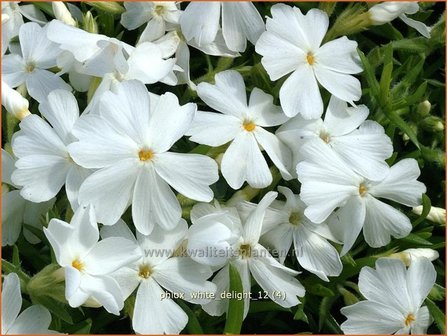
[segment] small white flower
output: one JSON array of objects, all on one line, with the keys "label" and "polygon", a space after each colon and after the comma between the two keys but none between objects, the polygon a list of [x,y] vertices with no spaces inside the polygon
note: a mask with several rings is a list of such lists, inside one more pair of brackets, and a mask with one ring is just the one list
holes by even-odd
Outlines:
[{"label": "small white flower", "polygon": [[[198,205],[193,210],[192,219],[193,223],[188,234],[188,245],[187,250],[194,260],[210,265],[223,267],[212,280],[217,286],[216,300],[202,306],[205,311],[214,316],[223,314],[228,309],[228,300],[220,300],[220,293],[229,291],[229,263],[233,264],[238,270],[243,287],[244,299],[244,317],[248,312],[250,299],[247,295],[251,289],[251,274],[259,285],[272,300],[283,307],[292,307],[300,303],[298,297],[304,296],[305,290],[299,281],[293,277],[299,273],[279,263],[259,242],[262,229],[262,224],[266,210],[276,197],[278,193],[268,192],[253,211],[242,221],[237,212],[231,209],[217,210],[209,205]],[[201,251],[205,252],[202,258]]]},{"label": "small white flower", "polygon": [[[49,211],[55,201],[55,197],[46,202],[38,203],[29,202],[20,195],[20,190],[2,191],[2,246],[15,244],[19,236],[22,229],[22,222],[42,230],[41,216]],[[15,168],[15,159],[9,153],[2,149],[2,182],[14,188],[20,188],[11,182],[11,176]],[[40,239],[33,234],[28,229],[24,228],[23,232],[26,239],[33,244],[40,242]]]},{"label": "small white flower", "polygon": [[107,238],[99,241],[99,232],[92,206],[80,206],[74,214],[70,224],[58,219],[52,219],[44,232],[54,251],[58,264],[64,268],[65,274],[65,296],[71,307],[78,307],[86,302],[91,295],[110,313],[117,315],[123,307],[124,301],[120,288],[115,280],[109,275],[124,265],[136,260],[139,256],[132,241],[124,238]]},{"label": "small white flower", "polygon": [[245,51],[247,39],[254,45],[265,28],[263,20],[252,2],[211,2],[207,3],[201,2],[190,2],[180,18],[182,32],[187,41],[192,41],[199,47],[205,46],[215,41],[219,34],[220,26],[220,19],[222,15],[222,33],[225,43],[230,50],[238,52]]},{"label": "small white flower", "polygon": [[32,305],[19,314],[22,304],[22,300],[20,288],[20,280],[16,273],[11,273],[3,278],[2,293],[2,312],[1,335],[28,334],[55,334],[56,332],[48,329],[51,322],[51,314],[46,308],[40,305]]},{"label": "small white flower", "polygon": [[427,26],[423,23],[410,18],[405,14],[414,14],[419,11],[419,6],[417,2],[400,2],[386,1],[379,4],[375,5],[369,9],[370,18],[374,25],[381,25],[392,21],[398,17],[409,26],[415,29],[422,35],[427,38],[430,38],[430,34],[431,28]]},{"label": "small white flower", "polygon": [[[426,218],[431,221],[438,224],[444,224],[445,226],[446,220],[446,210],[443,208],[431,206],[429,213]],[[418,215],[421,215],[423,210],[423,206],[417,206],[412,209],[412,212]]]},{"label": "small white flower", "polygon": [[145,86],[139,81],[126,81],[117,86],[116,93],[108,92],[104,93],[99,106],[99,113],[90,114],[81,119],[74,132],[79,141],[70,145],[70,154],[77,163],[86,168],[100,169],[85,180],[80,190],[80,201],[94,204],[99,222],[108,225],[116,223],[128,206],[132,203],[132,214],[135,225],[142,234],[149,234],[155,225],[159,225],[166,229],[173,229],[181,216],[181,208],[178,200],[169,185],[185,196],[196,200],[208,202],[213,198],[213,191],[208,187],[218,180],[217,165],[211,158],[202,155],[167,152],[184,134],[189,127],[196,111],[196,104],[179,105],[177,97],[170,92],[159,97],[149,94]]},{"label": "small white flower", "polygon": [[310,139],[317,139],[331,148],[355,171],[372,180],[381,180],[388,171],[388,166],[384,160],[392,156],[393,148],[391,140],[385,133],[384,129],[379,123],[372,121],[366,121],[369,111],[365,105],[360,105],[356,107],[348,107],[346,102],[332,96],[325,114],[324,119],[315,119],[307,120],[298,115],[287,122],[277,130],[276,135],[292,149],[294,157],[293,167],[303,159],[299,152],[303,144]]},{"label": "small white flower", "polygon": [[323,104],[318,85],[318,82],[333,95],[352,104],[361,97],[361,88],[359,80],[351,75],[361,72],[360,60],[356,50],[357,43],[346,38],[342,37],[321,45],[323,39],[327,31],[329,20],[326,13],[317,9],[311,9],[306,15],[302,14],[299,8],[281,4],[276,4],[271,8],[272,18],[267,18],[266,31],[261,36],[256,44],[256,52],[263,56],[261,61],[271,79],[276,80],[288,74],[292,73],[283,84],[279,94],[282,108],[287,116],[292,117],[299,113],[306,119],[319,118],[323,112]]},{"label": "small white flower", "polygon": [[18,119],[21,120],[30,114],[29,108],[29,104],[28,100],[23,97],[19,92],[13,89],[6,83],[2,80],[1,100],[3,105],[7,111]]},{"label": "small white flower", "polygon": [[[285,187],[278,187],[278,189],[286,198],[286,202],[280,201],[273,201],[271,207],[267,208],[263,223],[261,242],[266,245],[271,246],[279,253],[279,261],[283,263],[293,243],[296,258],[300,265],[305,269],[315,274],[325,281],[329,281],[327,276],[336,276],[340,274],[342,270],[342,265],[337,250],[327,240],[337,241],[330,231],[326,223],[315,224],[304,215],[304,210],[306,206],[301,200],[298,195],[293,194],[291,190]],[[255,205],[248,202],[243,202],[237,205],[241,217],[251,212]]]},{"label": "small white flower", "polygon": [[373,247],[379,247],[384,246],[390,242],[390,235],[397,238],[402,238],[408,235],[412,229],[410,221],[404,214],[393,207],[376,198],[383,198],[412,207],[420,204],[422,195],[426,190],[425,185],[417,180],[420,172],[416,159],[404,159],[390,167],[385,177],[379,181],[370,181],[363,176],[353,171],[336,153],[319,141],[310,140],[301,148],[305,159],[297,165],[298,180],[302,183],[300,196],[307,206],[303,214],[315,223],[320,223],[328,218],[336,208],[340,208],[330,217],[328,223],[336,238],[344,242],[341,254],[345,254],[352,247],[362,228],[366,242]]},{"label": "small white flower", "polygon": [[122,220],[113,226],[104,226],[101,230],[102,238],[115,237],[122,237],[131,240],[139,252],[140,258],[136,261],[116,271],[112,275],[120,284],[125,299],[137,289],[135,304],[132,317],[132,326],[135,332],[143,334],[177,334],[184,329],[188,321],[186,313],[170,298],[164,298],[165,289],[182,297],[186,301],[198,304],[208,303],[210,299],[193,297],[200,293],[214,294],[216,290],[215,285],[207,280],[212,274],[210,268],[199,264],[187,257],[176,257],[172,255],[186,237],[188,227],[186,221],[181,219],[174,230],[164,231],[157,227],[147,236],[137,233],[137,239]]},{"label": "small white flower", "polygon": [[46,37],[46,28],[40,27],[37,23],[29,22],[20,27],[19,35],[21,54],[14,53],[3,56],[2,61],[2,78],[8,85],[14,88],[22,84],[25,84],[29,94],[39,102],[43,101],[51,91],[58,89],[63,89],[71,92],[71,87],[67,84],[60,77],[48,70],[49,69],[56,66],[56,56],[60,53],[60,49]]},{"label": "small white flower", "polygon": [[273,97],[254,87],[247,105],[246,88],[242,77],[237,71],[229,70],[216,74],[215,79],[215,85],[204,83],[200,83],[197,88],[198,95],[206,104],[221,113],[197,111],[193,124],[187,133],[192,141],[210,146],[217,147],[232,142],[224,154],[221,165],[222,173],[229,185],[234,189],[239,189],[246,180],[250,186],[257,188],[267,187],[272,181],[272,176],[267,163],[261,152],[261,148],[265,150],[267,154],[280,171],[284,178],[290,179],[291,157],[291,151],[275,136],[264,128],[283,124],[287,119],[280,107],[273,105]]},{"label": "small white flower", "polygon": [[23,187],[20,191],[22,197],[32,202],[43,202],[55,197],[64,184],[72,208],[76,209],[78,205],[77,194],[81,183],[90,172],[74,163],[67,150],[67,145],[75,140],[71,132],[74,125],[78,121],[79,113],[76,99],[70,92],[63,90],[55,90],[48,95],[47,99],[38,106],[42,115],[48,122],[33,114],[28,116],[21,121],[20,130],[14,134],[12,141],[13,152],[18,159],[15,170],[11,178],[13,183]]},{"label": "small white flower", "polygon": [[340,327],[345,334],[425,334],[432,321],[427,307],[422,305],[433,286],[436,279],[436,272],[430,261],[425,258],[419,258],[413,261],[407,270],[401,260],[383,258],[376,261],[376,270],[369,267],[363,267],[359,276],[359,289],[366,300],[341,309],[341,313],[347,317],[347,321],[343,322]]}]

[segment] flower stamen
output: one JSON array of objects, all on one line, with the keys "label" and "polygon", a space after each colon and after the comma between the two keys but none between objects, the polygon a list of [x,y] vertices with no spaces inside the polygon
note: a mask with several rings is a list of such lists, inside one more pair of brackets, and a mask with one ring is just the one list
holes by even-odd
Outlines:
[{"label": "flower stamen", "polygon": [[306,57],[307,62],[309,65],[313,65],[315,63],[315,59],[314,55],[310,52],[309,51]]},{"label": "flower stamen", "polygon": [[143,162],[151,160],[153,158],[154,154],[151,150],[147,149],[141,149],[138,154],[140,161],[144,161]]},{"label": "flower stamen", "polygon": [[85,267],[84,263],[80,260],[78,259],[80,258],[76,258],[76,259],[72,261],[72,267],[76,269],[81,272],[83,271]]},{"label": "flower stamen", "polygon": [[139,266],[139,271],[138,276],[142,278],[147,279],[152,275],[153,271],[151,267],[147,264],[143,264]]},{"label": "flower stamen", "polygon": [[251,132],[255,130],[256,126],[256,124],[251,121],[246,121],[243,123],[243,127],[246,131]]},{"label": "flower stamen", "polygon": [[241,244],[239,248],[239,253],[242,258],[243,259],[250,258],[252,253],[252,249],[250,244]]},{"label": "flower stamen", "polygon": [[301,220],[302,217],[300,213],[296,212],[292,212],[289,217],[289,223],[295,226],[298,226],[300,224]]},{"label": "flower stamen", "polygon": [[364,197],[367,193],[368,190],[366,184],[362,182],[359,186],[359,193],[361,197]]},{"label": "flower stamen", "polygon": [[410,326],[412,322],[416,321],[415,320],[415,318],[414,314],[410,313],[409,313],[406,318],[404,322],[405,326]]}]

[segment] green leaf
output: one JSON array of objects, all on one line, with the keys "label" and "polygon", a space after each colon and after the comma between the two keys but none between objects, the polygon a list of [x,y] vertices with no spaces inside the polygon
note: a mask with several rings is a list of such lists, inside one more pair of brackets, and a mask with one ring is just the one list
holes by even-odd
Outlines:
[{"label": "green leaf", "polygon": [[190,308],[187,304],[180,300],[176,300],[177,303],[187,315],[188,317],[188,323],[186,327],[186,330],[191,334],[204,334],[203,330],[198,319],[196,315]]},{"label": "green leaf", "polygon": [[383,68],[380,80],[380,96],[379,100],[383,106],[387,104],[389,98],[390,86],[392,80],[393,64],[393,52],[392,45],[388,44],[385,48]]},{"label": "green leaf", "polygon": [[314,284],[307,288],[306,287],[307,292],[314,295],[326,297],[330,297],[334,296],[334,292],[330,289],[319,283],[315,284]]},{"label": "green leaf", "polygon": [[435,283],[428,296],[429,299],[437,301],[443,301],[445,297],[445,288]]},{"label": "green leaf", "polygon": [[425,301],[426,304],[428,309],[436,324],[441,333],[441,334],[445,335],[446,334],[445,323],[446,325],[445,319],[445,315],[438,307],[434,302],[427,298]]},{"label": "green leaf", "polygon": [[[244,300],[239,300],[236,298],[230,298],[229,303],[227,317],[224,329],[224,334],[240,334],[241,329],[244,316]],[[230,293],[234,293],[234,296],[237,296],[238,294],[243,295],[243,288],[241,279],[237,268],[230,263],[229,268],[230,289]]]},{"label": "green leaf", "polygon": [[367,58],[362,51],[358,50],[358,53],[362,62],[365,71],[366,79],[372,92],[373,96],[377,97],[379,96],[380,88],[379,84],[375,76],[374,70],[369,62]]},{"label": "green leaf", "polygon": [[308,318],[305,312],[304,313],[304,308],[303,304],[299,304],[296,312],[294,316],[294,320],[299,320],[304,322],[308,324],[309,323]]},{"label": "green leaf", "polygon": [[55,17],[55,15],[54,15],[51,2],[47,2],[35,1],[37,2],[32,2],[33,5],[45,13],[53,17]]},{"label": "green leaf", "polygon": [[391,43],[392,48],[396,49],[397,50],[402,50],[417,53],[424,52],[427,50],[428,44],[427,45],[428,40],[426,38],[422,37],[417,37],[419,38],[407,39],[401,39],[393,41]]},{"label": "green leaf", "polygon": [[430,211],[431,207],[431,201],[429,197],[425,194],[423,194],[422,197],[422,203],[423,209],[421,214],[412,224],[413,227],[415,227],[421,223],[428,215]]},{"label": "green leaf", "polygon": [[420,148],[419,142],[416,134],[410,126],[397,114],[395,110],[392,110],[387,107],[386,106],[383,110],[385,114],[391,122],[395,124],[401,131],[407,134],[410,139],[415,145],[418,148]]},{"label": "green leaf", "polygon": [[414,233],[410,233],[408,236],[400,240],[406,242],[407,242],[414,245],[421,246],[431,246],[432,244],[432,243],[423,238],[422,238],[418,235]]}]

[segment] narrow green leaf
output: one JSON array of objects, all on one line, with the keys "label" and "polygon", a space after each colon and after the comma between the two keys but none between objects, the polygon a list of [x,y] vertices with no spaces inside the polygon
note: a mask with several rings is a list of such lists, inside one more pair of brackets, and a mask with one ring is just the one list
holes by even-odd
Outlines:
[{"label": "narrow green leaf", "polygon": [[334,292],[330,289],[319,283],[318,283],[306,288],[309,293],[312,294],[319,296],[327,297],[331,297],[334,296]]},{"label": "narrow green leaf", "polygon": [[416,134],[410,126],[397,114],[395,110],[392,110],[387,107],[383,109],[383,110],[385,114],[391,122],[395,124],[401,131],[408,135],[408,136],[417,148],[421,148]]},{"label": "narrow green leaf", "polygon": [[421,237],[413,233],[410,233],[408,236],[400,240],[419,246],[431,246],[432,244],[432,243]]},{"label": "narrow green leaf", "polygon": [[421,223],[428,215],[430,211],[431,207],[431,201],[429,197],[425,194],[423,194],[422,197],[422,203],[423,209],[421,214],[412,224],[413,227],[415,227]]},{"label": "narrow green leaf", "polygon": [[358,50],[358,53],[362,62],[364,69],[366,77],[366,79],[372,92],[372,95],[376,97],[379,96],[379,92],[380,88],[379,84],[375,76],[374,70],[369,62],[367,58],[362,51]]},{"label": "narrow green leaf", "polygon": [[425,302],[429,311],[435,322],[441,334],[445,335],[446,334],[446,330],[445,326],[446,324],[445,319],[445,315],[434,302],[427,298]]},{"label": "narrow green leaf", "polygon": [[388,103],[390,89],[390,85],[392,80],[393,64],[393,52],[392,45],[388,44],[385,48],[384,57],[383,68],[380,80],[380,101],[383,107]]},{"label": "narrow green leaf", "polygon": [[55,17],[55,15],[54,15],[51,2],[47,2],[37,1],[36,2],[32,2],[33,5],[45,13],[53,17]]},{"label": "narrow green leaf", "polygon": [[[231,298],[229,302],[229,306],[228,310],[227,317],[224,329],[224,334],[240,334],[241,329],[244,316],[244,300],[239,300],[235,298]],[[236,297],[240,292],[243,296],[243,288],[241,279],[238,271],[236,267],[231,264],[229,266],[230,292],[230,293],[234,293]]]},{"label": "narrow green leaf", "polygon": [[19,268],[20,266],[20,261],[19,250],[16,244],[15,246],[14,244],[13,248],[13,252],[12,261],[13,265]]},{"label": "narrow green leaf", "polygon": [[305,312],[304,313],[304,308],[303,304],[299,304],[296,312],[294,316],[294,320],[299,320],[304,322],[308,324],[309,324],[309,321],[307,316]]}]

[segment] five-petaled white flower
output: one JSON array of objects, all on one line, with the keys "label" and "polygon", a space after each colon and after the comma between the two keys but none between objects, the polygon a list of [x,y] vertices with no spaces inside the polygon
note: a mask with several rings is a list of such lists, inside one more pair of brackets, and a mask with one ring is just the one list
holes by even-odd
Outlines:
[{"label": "five-petaled white flower", "polygon": [[[286,202],[275,200],[272,204],[266,211],[263,223],[261,239],[261,243],[274,248],[281,263],[285,260],[293,243],[296,259],[303,268],[315,274],[325,281],[329,281],[327,276],[336,276],[340,274],[342,270],[342,264],[337,250],[327,240],[337,241],[330,231],[326,223],[315,224],[304,215],[304,210],[306,206],[301,200],[298,195],[294,194],[289,188],[283,187],[278,187],[278,189],[286,198]],[[237,205],[239,212],[243,218],[253,210],[255,205],[248,202],[242,202]]]},{"label": "five-petaled white flower", "polygon": [[[321,223],[333,213],[328,222],[331,229],[337,239],[342,240],[344,244],[341,254],[345,254],[352,247],[362,228],[366,242],[373,247],[379,247],[384,246],[390,242],[390,235],[397,238],[403,238],[411,232],[412,226],[408,217],[395,208],[376,198],[383,198],[412,207],[420,204],[422,195],[426,190],[425,185],[417,180],[420,172],[416,159],[404,159],[393,165],[383,179],[379,181],[372,181],[353,171],[336,153],[319,141],[311,140],[301,148],[305,159],[297,165],[298,180],[302,183],[300,196],[307,206],[303,214],[315,223]],[[335,208],[340,208],[334,213]]]},{"label": "five-petaled white flower", "polygon": [[99,231],[95,216],[93,207],[81,205],[74,214],[70,224],[58,219],[52,219],[44,232],[54,251],[58,264],[64,268],[65,276],[65,296],[71,307],[77,307],[85,303],[91,296],[102,305],[110,313],[118,315],[124,304],[124,300],[118,283],[109,275],[119,268],[137,259],[139,256],[132,241],[124,238],[107,238],[99,241]]},{"label": "five-petaled white flower", "polygon": [[356,49],[357,43],[344,37],[339,38],[322,45],[321,44],[328,28],[329,20],[326,13],[317,9],[311,9],[306,15],[302,14],[299,8],[281,4],[276,4],[271,8],[272,18],[267,18],[266,31],[261,36],[256,44],[256,52],[263,56],[261,62],[272,80],[276,80],[292,72],[282,86],[279,94],[282,108],[287,116],[292,117],[299,113],[306,119],[319,118],[323,112],[323,104],[318,85],[318,82],[333,95],[343,100],[351,103],[359,99],[361,95],[360,81],[350,74],[356,74],[362,71],[359,58]]},{"label": "five-petaled white flower", "polygon": [[211,301],[205,296],[214,294],[216,290],[215,285],[207,280],[212,274],[211,270],[208,266],[202,265],[185,256],[175,256],[176,250],[186,237],[188,226],[185,220],[181,219],[174,230],[164,231],[159,227],[154,228],[150,235],[145,236],[138,233],[136,238],[123,220],[112,226],[102,226],[101,233],[102,238],[115,237],[123,237],[132,241],[139,253],[139,259],[111,274],[119,282],[125,299],[137,289],[135,303],[133,311],[132,322],[133,329],[138,333],[145,334],[177,334],[184,329],[188,321],[188,316],[173,300],[165,295],[165,289],[179,296],[186,301],[198,304],[202,304]]},{"label": "five-petaled white flower", "polygon": [[376,261],[376,270],[366,266],[360,271],[359,280],[359,289],[361,293],[367,300],[342,308],[341,312],[348,318],[340,326],[345,334],[425,334],[432,321],[427,307],[422,305],[433,286],[436,279],[436,272],[430,261],[425,258],[418,258],[412,261],[407,270],[401,260],[382,258]]},{"label": "five-petaled white flower", "polygon": [[317,139],[330,147],[355,171],[372,180],[381,180],[388,171],[388,166],[385,160],[391,156],[393,149],[391,139],[386,135],[382,126],[374,121],[366,120],[369,113],[367,106],[348,107],[346,102],[332,96],[325,114],[324,119],[305,120],[299,114],[284,124],[277,130],[276,135],[292,149],[293,154],[294,168],[301,159],[300,150],[303,144],[310,139]]},{"label": "five-petaled white flower", "polygon": [[181,217],[181,207],[169,184],[180,193],[192,199],[208,202],[213,198],[213,191],[208,187],[218,180],[217,165],[214,160],[203,155],[167,152],[184,134],[190,126],[197,108],[195,104],[179,105],[177,97],[170,92],[159,97],[149,94],[145,86],[139,81],[126,81],[117,86],[116,93],[105,92],[99,105],[99,112],[82,117],[74,132],[79,141],[70,145],[69,150],[75,162],[86,168],[96,168],[100,169],[87,178],[81,186],[79,197],[80,202],[94,204],[99,222],[110,226],[118,221],[128,206],[132,203],[132,216],[136,227],[142,234],[150,234],[155,224],[167,229],[173,229]]},{"label": "five-petaled white flower", "polygon": [[2,293],[2,312],[1,335],[28,334],[53,334],[57,332],[48,329],[51,322],[51,314],[46,308],[40,305],[32,305],[26,309],[19,315],[22,304],[22,300],[19,276],[15,273],[11,273],[3,278]]},{"label": "five-petaled white flower", "polygon": [[267,163],[261,152],[262,147],[286,180],[291,178],[289,171],[291,164],[291,151],[273,134],[264,128],[283,124],[287,119],[280,107],[273,105],[273,97],[256,88],[252,91],[248,104],[245,86],[242,76],[237,71],[229,70],[216,74],[215,79],[216,84],[200,83],[197,88],[199,97],[208,105],[221,113],[198,111],[193,123],[187,133],[192,141],[211,146],[220,146],[232,141],[223,156],[221,166],[222,174],[230,186],[234,189],[239,189],[246,180],[251,187],[261,188],[266,187],[272,182],[272,176]]},{"label": "five-petaled white flower", "polygon": [[46,37],[46,28],[41,27],[37,23],[31,22],[21,25],[19,35],[21,54],[17,53],[13,53],[3,56],[2,61],[2,79],[10,86],[14,88],[24,83],[30,96],[40,102],[46,99],[47,95],[53,90],[60,89],[71,91],[71,87],[60,77],[48,70],[56,66],[56,59],[61,50]]},{"label": "five-petaled white flower", "polygon": [[90,171],[79,166],[71,159],[66,146],[75,140],[71,132],[80,115],[76,99],[70,92],[63,90],[54,90],[47,97],[39,106],[39,110],[48,123],[36,115],[32,114],[24,118],[20,123],[20,130],[13,135],[12,146],[14,153],[17,157],[16,168],[11,177],[13,183],[22,187],[20,194],[27,200],[37,203],[47,201],[54,197],[65,184],[67,196],[73,209],[78,208],[78,191],[83,180],[89,175]]}]

